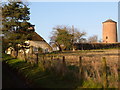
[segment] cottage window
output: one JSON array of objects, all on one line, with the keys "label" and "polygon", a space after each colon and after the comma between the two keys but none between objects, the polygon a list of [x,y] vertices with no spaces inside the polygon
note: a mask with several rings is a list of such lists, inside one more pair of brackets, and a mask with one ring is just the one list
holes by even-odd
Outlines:
[{"label": "cottage window", "polygon": [[108,39],[108,36],[106,36],[106,39]]},{"label": "cottage window", "polygon": [[33,50],[35,52],[39,51],[38,50],[38,48],[34,47]]}]

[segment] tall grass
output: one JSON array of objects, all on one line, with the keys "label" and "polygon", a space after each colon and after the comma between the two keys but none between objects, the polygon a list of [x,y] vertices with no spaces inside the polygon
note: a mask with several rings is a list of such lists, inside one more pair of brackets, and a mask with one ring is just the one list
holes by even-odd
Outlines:
[{"label": "tall grass", "polygon": [[[84,57],[82,63],[83,71],[82,78],[83,80],[79,79],[81,78],[79,75],[79,67],[78,62],[75,64],[68,63],[66,59],[63,65],[63,63],[62,58],[57,57],[53,57],[51,61],[51,57],[47,57],[47,56],[43,58],[42,55],[39,59],[38,65],[34,64],[35,63],[31,64],[30,62],[25,62],[24,60],[16,59],[15,59],[8,55],[3,55],[3,61],[8,64],[9,64],[10,67],[16,69],[27,81],[31,86],[31,87],[46,88],[70,88],[74,89],[85,88],[103,88],[102,79],[103,78],[102,69],[101,59],[100,57],[94,58],[96,57]],[[109,81],[108,86],[110,88],[116,88],[117,86],[117,82],[118,78],[114,76],[117,76],[117,71],[114,70],[117,70],[117,66],[113,66],[116,65],[116,61],[112,61],[108,60],[107,63],[108,64],[107,67],[108,72],[106,73],[112,73],[107,75]],[[75,57],[73,57],[74,59],[75,60]],[[77,61],[77,58],[76,60]],[[111,68],[108,68],[109,67]]]}]

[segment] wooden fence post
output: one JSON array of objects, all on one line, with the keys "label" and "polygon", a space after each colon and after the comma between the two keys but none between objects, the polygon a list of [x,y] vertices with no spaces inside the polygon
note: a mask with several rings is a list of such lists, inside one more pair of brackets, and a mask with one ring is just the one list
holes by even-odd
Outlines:
[{"label": "wooden fence post", "polygon": [[51,56],[51,60],[53,60],[53,56]]},{"label": "wooden fence post", "polygon": [[36,53],[36,63],[38,66],[38,53]]},{"label": "wooden fence post", "polygon": [[44,60],[44,56],[42,56],[43,61]]},{"label": "wooden fence post", "polygon": [[57,60],[59,60],[59,56],[57,54]]},{"label": "wooden fence post", "polygon": [[83,77],[82,74],[83,76],[82,72],[83,74],[82,65],[82,58],[83,57],[79,56],[79,77],[80,83],[81,85],[83,81]]},{"label": "wooden fence post", "polygon": [[103,71],[103,87],[105,88],[109,87],[108,86],[107,73],[107,69],[106,58],[104,57],[102,57],[102,61]]},{"label": "wooden fence post", "polygon": [[63,64],[65,65],[66,64],[65,61],[65,56],[63,56]]},{"label": "wooden fence post", "polygon": [[51,68],[53,64],[52,65],[53,61],[53,57],[55,56],[51,56],[50,59],[50,68]]},{"label": "wooden fence post", "polygon": [[62,65],[63,63],[62,70],[62,76],[66,75],[65,74],[66,67],[65,56],[63,56]]}]

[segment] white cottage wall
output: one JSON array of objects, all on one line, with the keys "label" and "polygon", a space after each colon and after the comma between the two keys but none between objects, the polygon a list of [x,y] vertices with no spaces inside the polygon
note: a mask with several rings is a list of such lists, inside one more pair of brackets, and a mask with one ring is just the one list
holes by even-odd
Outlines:
[{"label": "white cottage wall", "polygon": [[44,52],[52,52],[52,48],[45,42],[41,41],[29,41],[30,46],[32,46],[38,48],[39,48],[39,47],[43,49]]}]

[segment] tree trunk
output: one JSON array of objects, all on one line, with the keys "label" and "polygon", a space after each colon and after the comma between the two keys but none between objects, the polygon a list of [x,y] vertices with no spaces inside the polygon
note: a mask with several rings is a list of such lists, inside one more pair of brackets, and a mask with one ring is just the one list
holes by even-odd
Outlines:
[{"label": "tree trunk", "polygon": [[62,51],[62,48],[59,46],[61,45],[56,42],[57,43],[55,43],[57,47],[58,45],[59,51]]},{"label": "tree trunk", "polygon": [[62,49],[59,44],[58,48],[59,46],[59,51],[62,51]]}]

